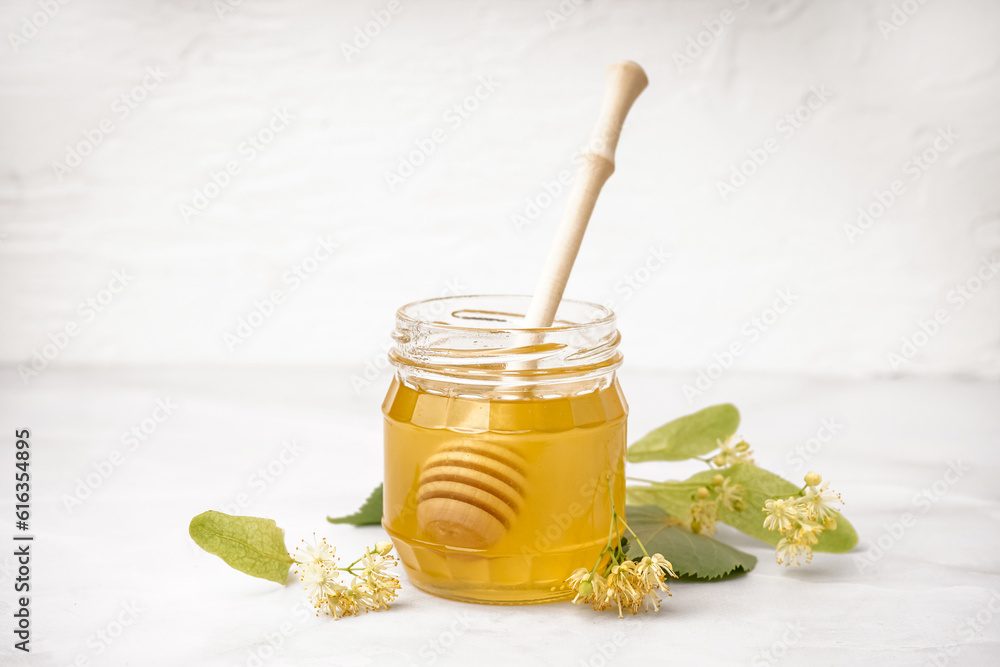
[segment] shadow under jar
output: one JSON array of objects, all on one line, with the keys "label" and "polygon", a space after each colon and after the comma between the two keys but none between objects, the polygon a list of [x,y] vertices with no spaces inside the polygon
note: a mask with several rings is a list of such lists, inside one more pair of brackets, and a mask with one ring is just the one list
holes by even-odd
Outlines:
[{"label": "shadow under jar", "polygon": [[622,361],[615,315],[597,304],[562,300],[552,328],[528,329],[522,325],[530,296],[455,296],[412,303],[398,310],[390,359],[397,371],[383,404],[385,462],[383,524],[396,547],[411,583],[428,592],[456,600],[498,604],[524,604],[557,601],[571,596],[562,581],[577,567],[591,568],[606,544],[611,521],[610,492],[619,511],[623,511],[627,406],[615,374]]}]

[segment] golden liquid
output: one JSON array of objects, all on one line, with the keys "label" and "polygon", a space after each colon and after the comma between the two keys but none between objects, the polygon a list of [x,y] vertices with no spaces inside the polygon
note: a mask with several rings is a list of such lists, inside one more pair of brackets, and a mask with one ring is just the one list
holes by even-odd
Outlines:
[{"label": "golden liquid", "polygon": [[[570,597],[562,582],[576,567],[591,568],[607,542],[611,519],[609,478],[618,510],[624,510],[624,459],[627,406],[617,381],[602,390],[559,398],[528,397],[512,400],[447,396],[411,388],[394,380],[383,405],[385,420],[385,475],[383,524],[397,548],[410,581],[423,590],[445,597],[481,603],[518,604],[554,601]],[[458,442],[485,442],[507,448],[524,459],[520,509],[498,542],[484,548],[462,548],[439,543],[419,524],[417,511],[419,479],[425,462],[445,445]]]}]

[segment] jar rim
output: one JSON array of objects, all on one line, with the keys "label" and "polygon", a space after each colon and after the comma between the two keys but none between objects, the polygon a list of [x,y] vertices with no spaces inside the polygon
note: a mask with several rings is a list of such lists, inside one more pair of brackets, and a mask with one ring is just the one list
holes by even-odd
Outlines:
[{"label": "jar rim", "polygon": [[436,380],[453,384],[488,386],[515,393],[523,393],[523,388],[558,385],[579,387],[583,384],[608,381],[623,359],[618,347],[620,340],[615,313],[607,307],[589,302],[563,299],[557,310],[557,320],[552,327],[521,327],[532,297],[524,295],[470,295],[441,297],[414,302],[398,309],[392,338],[395,344],[387,356],[401,378],[415,381]]},{"label": "jar rim", "polygon": [[[600,304],[576,299],[561,299],[559,310],[565,305],[572,307],[582,307],[592,309],[599,314],[593,318],[582,322],[572,322],[556,319],[551,327],[527,327],[509,326],[489,327],[454,324],[432,320],[415,316],[412,311],[424,306],[463,300],[508,299],[523,300],[526,307],[533,296],[520,294],[475,294],[473,295],[455,295],[436,297],[410,302],[398,308],[396,312],[397,320],[416,326],[429,326],[456,332],[466,331],[471,333],[484,331],[522,333],[544,333],[571,332],[615,323],[616,315],[612,310]],[[523,316],[523,313],[502,313],[511,316]]]}]

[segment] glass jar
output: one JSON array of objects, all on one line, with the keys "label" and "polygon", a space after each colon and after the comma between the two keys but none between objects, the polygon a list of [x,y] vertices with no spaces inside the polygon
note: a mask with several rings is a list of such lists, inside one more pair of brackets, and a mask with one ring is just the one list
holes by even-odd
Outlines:
[{"label": "glass jar", "polygon": [[611,519],[610,493],[619,511],[623,511],[627,405],[615,375],[621,361],[615,315],[597,304],[563,300],[551,328],[527,329],[521,324],[531,298],[526,296],[455,296],[412,303],[398,310],[390,358],[397,371],[383,404],[385,465],[383,525],[395,544],[411,583],[428,592],[448,598],[481,603],[516,604],[550,602],[571,596],[562,581],[577,567],[591,568],[607,542]]}]

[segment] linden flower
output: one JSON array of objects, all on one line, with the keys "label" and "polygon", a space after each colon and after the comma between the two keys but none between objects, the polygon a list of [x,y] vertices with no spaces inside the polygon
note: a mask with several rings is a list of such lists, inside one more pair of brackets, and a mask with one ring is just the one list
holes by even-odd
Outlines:
[{"label": "linden flower", "polygon": [[637,575],[643,583],[649,596],[647,603],[647,610],[652,606],[654,611],[659,611],[660,598],[657,591],[663,591],[670,597],[669,587],[665,583],[666,574],[677,578],[670,562],[664,559],[662,555],[657,553],[650,557],[644,557],[639,563],[637,569]]},{"label": "linden flower", "polygon": [[732,435],[724,441],[718,441],[719,449],[719,453],[711,460],[717,467],[726,467],[734,464],[743,463],[753,463],[753,453],[748,443],[743,440],[738,435]]},{"label": "linden flower", "polygon": [[793,539],[783,538],[778,542],[776,549],[777,562],[780,564],[800,566],[799,559],[802,555],[805,557],[807,563],[811,561],[812,557],[812,550],[810,546]]},{"label": "linden flower", "polygon": [[839,493],[829,489],[829,483],[825,483],[820,487],[810,486],[804,491],[803,501],[809,516],[813,519],[821,523],[833,518],[839,513],[839,506],[842,501]]},{"label": "linden flower", "polygon": [[394,566],[398,563],[384,547],[384,543],[379,543],[374,551],[370,550],[360,559],[362,570],[360,578],[367,607],[372,610],[389,609],[389,603],[395,600],[401,587],[398,578],[388,573],[387,568]]},{"label": "linden flower", "polygon": [[302,557],[297,561],[302,564],[317,563],[330,566],[335,568],[336,562],[335,547],[331,547],[324,538],[316,543],[314,534],[314,543],[310,544],[303,540],[302,543],[304,545],[297,548],[297,553],[302,551]]},{"label": "linden flower", "polygon": [[718,518],[718,501],[713,501],[703,500],[692,504],[691,509],[691,530],[696,533],[708,536],[713,536],[716,532],[716,525]]},{"label": "linden flower", "polygon": [[660,590],[670,590],[663,583],[666,574],[674,578],[679,578],[672,568],[672,564],[659,553],[655,553],[650,557],[644,558],[640,564],[640,574],[642,574],[644,567],[649,570],[659,569],[658,577],[660,582]]},{"label": "linden flower", "polygon": [[[589,604],[596,610],[603,610],[612,605],[617,606],[619,618],[623,618],[625,609],[630,609],[633,614],[637,614],[646,599],[646,611],[651,606],[654,611],[659,611],[660,598],[657,591],[670,592],[664,581],[667,575],[677,577],[670,563],[659,552],[650,556],[639,537],[616,511],[611,476],[606,478],[610,502],[611,518],[607,543],[591,569],[577,568],[565,580],[565,586],[577,593],[571,602]],[[632,560],[626,554],[626,541],[619,531],[619,526],[623,526],[631,535],[642,552],[644,558]]]},{"label": "linden flower", "polygon": [[607,590],[605,594],[606,603],[618,606],[619,618],[623,618],[623,609],[630,608],[633,614],[637,614],[642,601],[646,593],[646,584],[638,575],[636,562],[632,561],[626,561],[618,565],[613,566],[607,580]]},{"label": "linden flower", "polygon": [[354,588],[349,588],[328,597],[326,603],[326,608],[336,621],[345,616],[357,615],[360,611],[358,599],[358,591]]},{"label": "linden flower", "polygon": [[649,556],[645,556],[640,561],[626,560],[612,565],[606,578],[596,571],[579,568],[569,575],[565,581],[569,588],[577,593],[572,603],[589,604],[596,610],[600,611],[614,605],[619,610],[619,618],[623,618],[626,608],[636,615],[642,608],[644,600],[647,611],[650,607],[655,611],[659,611],[660,598],[658,591],[664,592],[669,596],[669,588],[664,582],[667,575],[677,578],[671,564],[659,553]]},{"label": "linden flower", "polygon": [[[345,568],[337,567],[335,549],[322,540],[311,545],[303,541],[304,546],[297,549],[297,569],[309,598],[319,613],[322,609],[337,619],[365,612],[389,608],[389,603],[395,600],[401,587],[398,579],[387,570],[398,563],[391,554],[392,544],[388,542],[381,542],[366,550],[362,556]],[[341,571],[354,576],[349,586],[340,582]]]},{"label": "linden flower", "polygon": [[331,570],[316,562],[312,562],[305,565],[300,577],[309,598],[313,605],[318,609],[324,605],[327,598],[343,590],[343,585],[339,583],[339,572],[335,569]]},{"label": "linden flower", "polygon": [[741,485],[733,483],[730,478],[726,477],[716,486],[719,486],[719,500],[725,507],[731,511],[741,511],[745,508],[744,499],[744,489]]},{"label": "linden flower", "polygon": [[769,530],[776,530],[782,533],[794,527],[799,518],[799,509],[794,498],[790,498],[786,500],[776,499],[769,499],[766,501],[763,509],[767,514],[763,526]]},{"label": "linden flower", "polygon": [[596,609],[600,610],[606,606],[605,597],[607,589],[607,581],[598,573],[589,571],[584,568],[579,568],[570,575],[566,581],[570,588],[576,591],[576,595],[571,603],[591,604]]},{"label": "linden flower", "polygon": [[812,546],[818,543],[819,537],[824,530],[835,530],[837,526],[836,517],[839,512],[837,507],[841,502],[840,495],[829,489],[827,484],[820,485],[822,478],[818,473],[810,472],[805,476],[806,487],[800,494],[786,499],[768,499],[763,509],[767,514],[763,526],[770,530],[777,530],[782,536],[776,547],[776,558],[778,563],[800,565],[799,558],[803,556],[808,564],[813,557]]},{"label": "linden flower", "polygon": [[813,545],[817,543],[819,534],[824,530],[823,526],[813,521],[805,520],[800,523],[798,528],[794,533],[794,538],[797,543],[804,545]]}]

